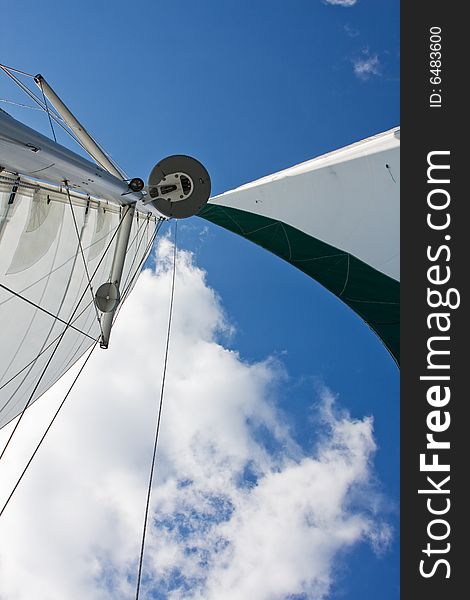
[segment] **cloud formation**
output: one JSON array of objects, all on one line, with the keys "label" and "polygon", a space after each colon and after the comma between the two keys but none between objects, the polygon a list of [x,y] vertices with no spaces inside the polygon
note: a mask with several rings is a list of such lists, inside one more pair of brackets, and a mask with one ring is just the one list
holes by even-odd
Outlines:
[{"label": "cloud formation", "polygon": [[[385,549],[392,534],[380,515],[380,498],[374,489],[372,461],[375,449],[372,418],[354,419],[337,407],[332,393],[323,388],[317,401],[319,439],[315,448],[302,448],[275,401],[286,375],[281,364],[273,359],[251,364],[222,343],[231,330],[217,294],[206,284],[205,273],[194,265],[191,254],[180,250],[167,384],[144,570],[143,597],[176,600],[239,600],[243,598],[281,600],[302,592],[317,599],[327,598],[334,585],[334,574],[339,555],[365,541],[379,553]],[[157,270],[145,270],[114,328],[109,352],[96,352],[27,477],[0,522],[0,599],[5,600],[82,600],[127,599],[133,595],[152,442],[160,386],[171,275],[171,243],[164,239],[157,245]],[[6,494],[74,375],[70,373],[32,408],[0,472],[0,489]]]},{"label": "cloud formation", "polygon": [[377,76],[381,74],[380,69],[380,63],[379,58],[377,54],[369,55],[368,52],[364,52],[365,56],[361,58],[358,58],[353,61],[353,67],[355,75],[359,78],[363,80],[367,80],[372,76]]},{"label": "cloud formation", "polygon": [[326,4],[343,6],[344,7],[351,7],[355,5],[356,4],[358,0],[323,0]]}]

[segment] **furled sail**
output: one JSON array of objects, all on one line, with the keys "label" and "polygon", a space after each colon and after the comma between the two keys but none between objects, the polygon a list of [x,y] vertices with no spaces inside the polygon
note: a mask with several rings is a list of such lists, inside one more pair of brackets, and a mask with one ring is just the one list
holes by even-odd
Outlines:
[{"label": "furled sail", "polygon": [[397,362],[399,357],[399,128],[391,130],[245,185],[211,199],[199,215],[256,243],[289,262],[316,280],[347,304],[376,332]]},{"label": "furled sail", "polygon": [[[67,371],[101,335],[100,316],[93,297],[99,286],[109,280],[120,219],[127,207],[118,201],[126,186],[88,161],[24,126],[2,111],[0,136],[0,428],[21,412],[26,404],[33,402]],[[135,211],[121,282],[121,297],[125,297],[132,287],[150,248],[158,218],[150,213]],[[97,177],[81,185],[89,193],[57,184],[62,180],[84,177],[87,172],[96,171]],[[43,165],[44,156],[57,156],[56,162]]]}]

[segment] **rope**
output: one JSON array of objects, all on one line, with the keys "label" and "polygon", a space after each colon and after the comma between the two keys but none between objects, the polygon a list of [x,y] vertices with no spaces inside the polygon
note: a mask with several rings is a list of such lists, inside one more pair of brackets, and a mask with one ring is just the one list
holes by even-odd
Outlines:
[{"label": "rope", "polygon": [[[132,241],[128,247],[129,253],[135,241],[136,247],[134,251],[134,255],[130,264],[128,273],[124,282],[123,288],[125,288],[129,279],[132,275],[132,269],[136,261],[137,256],[141,245],[144,238],[148,232],[149,224],[150,222],[148,218],[147,219],[143,219]],[[140,240],[136,240],[140,232]]]},{"label": "rope", "polygon": [[[92,280],[102,263],[108,252],[114,239],[116,236],[123,221],[121,219],[109,241],[91,277]],[[38,355],[37,357],[17,373],[7,382],[0,387],[1,389],[20,374],[23,371],[37,360],[54,342],[60,338],[62,334],[59,334],[56,338],[49,343]],[[85,289],[82,294],[70,318],[69,322],[75,322],[85,311],[89,307],[91,303],[87,305],[75,319],[73,318],[79,307],[88,289]],[[0,411],[1,412],[5,409],[9,401],[5,405]],[[129,211],[129,208],[125,209]],[[96,338],[92,338],[93,340]]]},{"label": "rope", "polygon": [[141,245],[145,235],[147,233],[149,225],[149,219],[145,219],[142,223],[132,241],[129,245],[129,249],[131,248],[139,233],[145,223],[145,227],[137,244],[136,241],[136,247],[135,251],[128,273],[124,282],[123,288],[126,288],[128,282],[131,277],[132,279],[132,268],[133,268]]},{"label": "rope", "polygon": [[[45,106],[43,101],[6,68],[2,66],[0,66],[5,73],[13,80],[20,89],[24,92],[45,112],[47,112],[47,106]],[[82,147],[85,152],[88,152],[86,148],[73,132],[65,125],[62,118],[54,112],[48,111],[53,120],[71,137]]]},{"label": "rope", "polygon": [[116,320],[123,305],[130,293],[136,279],[140,273],[142,267],[151,249],[161,227],[165,219],[160,218],[157,224],[150,240],[147,245],[146,249],[140,261],[138,266],[134,272],[131,279],[127,284],[123,291],[121,299],[117,308],[115,314],[113,321],[113,327]]},{"label": "rope", "polygon": [[150,240],[149,241],[140,261],[131,278],[127,284],[127,277],[125,282],[124,291],[122,294],[122,298],[118,307],[117,312],[118,313],[122,304],[126,300],[135,280],[139,274],[144,263],[147,258],[149,253],[165,219],[160,218],[155,227],[154,231]]},{"label": "rope", "polygon": [[73,381],[66,394],[56,411],[45,431],[38,443],[12,490],[4,504],[0,512],[0,517],[1,517],[19,485],[30,465],[43,442],[52,426],[55,420],[65,403],[79,377],[97,345],[98,340],[95,341],[87,357]]},{"label": "rope", "polygon": [[18,427],[22,420],[27,408],[28,408],[35,393],[38,387],[61,342],[65,334],[68,329],[68,324],[61,333],[59,337],[58,341],[55,347],[45,365],[32,391],[30,396],[23,409],[0,455],[0,462],[3,457]]},{"label": "rope", "polygon": [[44,104],[45,105],[48,118],[52,133],[55,142],[57,143],[57,140],[52,122],[51,115],[49,109],[49,108],[42,84],[42,80],[39,80],[39,83],[43,98]]},{"label": "rope", "polygon": [[177,251],[177,222],[175,220],[174,235],[173,274],[172,278],[170,304],[168,320],[165,354],[162,379],[159,405],[157,422],[154,441],[153,453],[148,486],[145,512],[141,544],[135,600],[139,599],[144,551],[149,508],[156,457],[161,418],[167,367],[169,348],[173,307],[175,284],[176,263]]},{"label": "rope", "polygon": [[[43,100],[33,92],[19,79],[12,73],[15,72],[36,79],[36,76],[0,64],[0,69],[15,82],[20,89],[28,95],[35,103],[39,105],[42,110],[47,113],[53,136],[55,142],[57,142],[51,118],[71,137],[99,164],[103,166],[90,152],[71,129],[65,124],[64,120],[56,111],[52,112],[49,107],[43,88],[41,81],[39,81],[39,86],[42,92]],[[92,138],[95,143],[115,167],[121,174],[124,180],[127,180],[127,176],[123,170],[118,166],[116,162],[111,156],[103,147],[99,142]]]},{"label": "rope", "polygon": [[[12,490],[0,511],[0,517],[2,516],[33,460],[42,444],[75,385],[97,345],[100,338],[96,339],[89,353],[77,374],[43,434],[20,475],[17,480]],[[175,263],[176,257],[176,227],[175,230],[175,253],[173,269],[172,295],[170,313],[169,328],[171,323],[171,313],[173,300],[174,284]],[[163,219],[160,219],[155,228],[155,230],[147,249],[151,247],[162,224]],[[169,336],[167,339],[167,347],[165,361],[165,372],[168,352]],[[164,378],[162,384],[162,394],[160,402],[160,408],[161,408],[164,384]],[[145,259],[145,256],[140,263],[139,268],[136,272],[140,272],[140,267]]]},{"label": "rope", "polygon": [[[35,358],[34,358],[19,371],[8,380],[4,383],[0,385],[0,390],[5,387],[19,375],[30,366],[35,363],[40,356],[45,352],[60,338],[60,334],[57,336],[37,354]],[[89,307],[91,302],[86,305],[82,311],[74,319],[73,323],[80,318]],[[96,339],[84,332],[81,332],[85,335],[94,341]],[[6,403],[0,410],[0,414],[7,407],[8,403]]]},{"label": "rope", "polygon": [[[44,111],[47,111],[43,101],[33,92],[18,78],[5,67],[1,67],[8,77],[10,77],[19,88],[23,91]],[[53,113],[51,113],[54,119],[61,118]]]},{"label": "rope", "polygon": [[[77,311],[80,304],[86,293],[88,288],[86,288],[83,292],[73,312],[72,313],[66,326],[59,336],[58,342],[55,347],[45,365],[33,390],[20,415],[0,455],[0,460],[1,460],[15,433],[19,425],[22,420],[26,410],[29,406],[34,395],[45,373],[55,354]],[[93,277],[96,273],[109,248],[111,243],[118,231],[124,219],[121,219],[119,224],[115,231],[92,276]]]},{"label": "rope", "polygon": [[95,296],[92,285],[89,273],[88,268],[81,241],[81,236],[79,231],[73,206],[69,190],[68,184],[66,181],[66,190],[69,203],[71,211],[78,242],[81,255],[84,267],[88,282],[88,286],[90,290],[92,297],[96,315],[97,321],[99,325],[102,336],[104,331],[102,330],[101,321],[95,301]]},{"label": "rope", "polygon": [[4,98],[0,98],[0,102],[1,102],[13,105],[18,107],[30,109],[38,111],[43,111],[43,109],[29,105],[21,103]]},{"label": "rope", "polygon": [[36,77],[32,74],[22,71],[18,69],[1,64],[0,63],[0,67],[2,70],[6,70],[15,72],[31,78],[32,78]]},{"label": "rope", "polygon": [[10,293],[26,302],[62,323],[69,326],[70,328],[87,337],[94,341],[95,338],[84,332],[79,329],[66,321],[44,308],[19,293],[0,283],[0,287],[4,289]]}]

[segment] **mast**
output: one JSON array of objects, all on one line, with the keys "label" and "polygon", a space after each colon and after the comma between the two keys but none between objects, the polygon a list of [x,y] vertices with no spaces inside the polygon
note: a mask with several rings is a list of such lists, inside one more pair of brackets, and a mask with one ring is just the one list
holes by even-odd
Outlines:
[{"label": "mast", "polygon": [[[98,307],[103,313],[101,321],[101,334],[100,347],[104,349],[108,348],[109,340],[115,312],[119,304],[121,297],[121,293],[120,286],[124,265],[130,235],[135,211],[135,205],[130,205],[124,208],[124,214],[122,215],[115,247],[109,283],[105,283],[97,290],[96,297],[96,302]],[[100,301],[100,296],[104,301]]]},{"label": "mast", "polygon": [[[119,304],[121,295],[120,285],[135,212],[135,201],[124,208],[124,212],[121,218],[113,259],[109,282],[101,285],[96,292],[95,299],[96,305],[103,315],[101,321],[101,334],[100,347],[106,349],[108,345],[115,312]],[[42,76],[39,74],[34,78],[36,83],[66,123],[77,137],[85,149],[93,159],[111,174],[122,180],[126,180],[126,176],[111,160],[103,151],[92,137]],[[133,179],[130,184],[131,190],[135,181],[136,188],[132,191],[140,191],[144,185],[141,179]]]},{"label": "mast", "polygon": [[[101,328],[101,348],[107,348],[114,318],[123,294],[119,288],[125,271],[126,257],[136,209],[148,215],[152,214],[159,219],[184,218],[197,214],[209,199],[211,186],[209,173],[198,160],[184,155],[174,155],[159,161],[150,174],[147,192],[143,180],[139,178],[129,179],[98,144],[52,88],[42,75],[38,74],[34,78],[45,99],[40,105],[48,111],[47,99],[75,138],[94,161],[93,163],[14,119],[4,111],[0,111],[0,166],[11,174],[39,175],[39,181],[61,185],[60,194],[65,185],[70,204],[70,190],[78,190],[88,197],[95,196],[121,205],[121,217],[114,247],[111,270],[94,294],[94,305],[101,313],[99,320]],[[41,187],[35,181],[32,185]]]},{"label": "mast", "polygon": [[54,107],[67,125],[68,125],[82,144],[85,149],[95,161],[110,173],[122,180],[126,180],[126,176],[111,160],[103,151],[85,128],[72,113],[47,82],[42,75],[38,74],[34,79],[38,86]]}]

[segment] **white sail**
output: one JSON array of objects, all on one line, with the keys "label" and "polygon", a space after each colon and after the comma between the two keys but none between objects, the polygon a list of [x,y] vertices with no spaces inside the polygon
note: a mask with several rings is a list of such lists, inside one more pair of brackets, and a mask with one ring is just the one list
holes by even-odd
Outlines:
[{"label": "white sail", "polygon": [[[94,292],[109,277],[120,214],[125,208],[109,202],[90,199],[83,195],[71,193],[73,216],[66,190],[8,174],[0,176],[0,313],[1,333],[0,356],[0,428],[21,412],[27,402],[35,400],[69,369],[100,335],[100,326],[88,279],[89,274]],[[156,223],[156,217],[135,213],[123,274],[123,290],[134,284],[135,276],[147,254]],[[53,357],[42,378],[41,374],[53,353]],[[77,237],[74,215],[79,233]],[[65,328],[65,335],[59,339]]]},{"label": "white sail", "polygon": [[139,178],[126,179],[42,78],[41,83],[59,104],[81,144],[92,156],[99,155],[101,164],[94,163],[21,123],[0,108],[0,428],[33,402],[67,371],[98,338],[103,349],[107,347],[116,312],[133,285],[147,256],[158,225],[166,218],[183,218],[193,215],[204,206],[210,196],[210,176],[198,160],[182,155],[171,156],[159,161],[150,174],[148,194],[144,191],[144,182]]},{"label": "white sail", "polygon": [[212,198],[199,215],[260,245],[283,258],[318,281],[352,308],[380,337],[397,361],[399,357],[399,208],[400,147],[399,130],[396,128],[250,183]]}]

